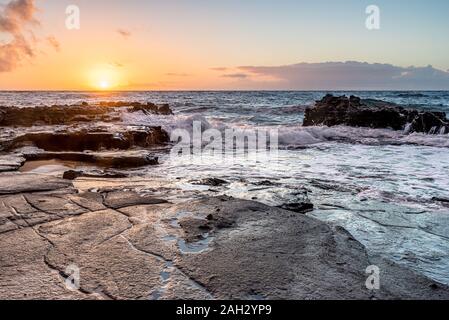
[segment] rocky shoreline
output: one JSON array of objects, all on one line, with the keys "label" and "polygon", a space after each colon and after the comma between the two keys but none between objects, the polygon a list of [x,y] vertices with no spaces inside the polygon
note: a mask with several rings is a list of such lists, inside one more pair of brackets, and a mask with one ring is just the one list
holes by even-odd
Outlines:
[{"label": "rocky shoreline", "polygon": [[315,106],[306,109],[305,113],[304,126],[315,126],[320,125],[331,126],[344,125],[352,127],[383,128],[395,130],[402,130],[406,133],[412,133],[414,132],[432,134],[444,134],[449,132],[449,119],[446,118],[446,113],[435,111],[420,111],[412,109],[406,109],[393,103],[369,99],[364,100],[354,96],[346,97],[347,96],[336,97],[330,94],[325,96],[322,100],[316,102]]},{"label": "rocky shoreline", "polygon": [[[387,261],[369,257],[363,246],[342,228],[334,227],[304,215],[263,205],[259,203],[224,197],[208,198],[191,203],[172,204],[160,198],[121,189],[79,193],[72,183],[63,179],[38,175],[13,173],[0,175],[0,250],[2,258],[0,262],[0,299],[449,299],[449,288]],[[382,270],[380,290],[369,291],[364,284],[367,278],[365,269],[374,263]],[[80,287],[72,292],[65,285],[69,265],[80,267]]]},{"label": "rocky shoreline", "polygon": [[[137,127],[121,125],[118,120],[123,112],[139,112],[163,115],[173,114],[168,106],[123,102],[103,103],[97,105],[59,106],[32,108],[0,107],[0,299],[258,299],[449,299],[449,288],[396,264],[368,254],[365,248],[341,227],[335,227],[301,214],[314,208],[311,204],[294,204],[276,208],[256,202],[226,197],[204,197],[200,200],[175,203],[161,192],[156,196],[151,192],[142,192],[130,185],[127,176],[119,169],[158,165],[157,153],[169,148],[169,134],[159,127]],[[100,169],[87,171],[71,170],[60,176],[18,172],[27,162],[56,160],[91,163]],[[321,120],[321,109],[328,120],[328,107],[344,108],[344,98],[327,98],[313,110],[308,111],[305,124],[320,122],[327,125],[340,124],[340,121]],[[380,290],[368,290],[366,269],[373,265],[380,267]],[[80,275],[79,288],[71,288],[66,285],[72,267],[78,268]],[[85,190],[78,188],[76,182],[79,177],[98,187]],[[197,183],[215,186],[228,183],[215,177]],[[100,182],[115,178],[115,187],[102,188]],[[366,103],[350,97],[351,104],[362,106]]]},{"label": "rocky shoreline", "polygon": [[126,126],[120,123],[122,113],[144,112],[146,114],[169,115],[173,114],[168,105],[158,106],[150,103],[144,104],[135,102],[127,103],[123,102],[107,103],[103,102],[96,105],[88,105],[84,103],[74,106],[58,106],[27,108],[5,107],[0,108],[0,171],[16,171],[27,161],[38,161],[56,159],[66,161],[75,161],[93,164],[100,167],[127,168],[158,164],[157,158],[151,150],[160,147],[166,146],[169,142],[169,135],[160,127],[138,126]]}]

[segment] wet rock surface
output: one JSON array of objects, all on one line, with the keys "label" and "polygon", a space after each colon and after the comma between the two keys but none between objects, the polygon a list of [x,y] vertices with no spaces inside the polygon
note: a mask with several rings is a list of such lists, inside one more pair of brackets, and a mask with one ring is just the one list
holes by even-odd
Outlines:
[{"label": "wet rock surface", "polygon": [[78,130],[75,128],[69,128],[63,132],[45,131],[30,132],[23,134],[17,134],[17,136],[10,140],[3,141],[2,146],[5,151],[11,151],[26,146],[33,146],[48,151],[78,151],[121,150],[125,150],[138,147],[143,148],[147,148],[161,145],[169,142],[168,134],[159,127],[145,127],[141,128],[123,127],[118,127],[108,132],[100,132],[92,130]]},{"label": "wet rock surface", "polygon": [[11,194],[17,194],[29,192],[34,192],[53,191],[72,187],[72,183],[54,177],[48,176],[28,174],[8,173],[0,175],[0,195]]},{"label": "wet rock surface", "polygon": [[279,206],[280,208],[298,213],[305,213],[313,211],[314,207],[315,206],[311,203],[306,202],[302,203],[289,203]]},{"label": "wet rock surface", "polygon": [[118,209],[135,205],[160,204],[168,202],[165,200],[146,195],[140,195],[134,192],[128,191],[113,191],[105,194],[103,202],[106,207],[114,209]]},{"label": "wet rock surface", "polygon": [[79,105],[65,106],[39,106],[26,108],[12,107],[0,107],[0,127],[11,126],[22,127],[26,127],[48,125],[67,125],[81,122],[117,122],[120,118],[122,112],[143,112],[147,114],[172,115],[172,111],[168,105],[158,106],[152,103],[128,102],[101,102],[95,105],[88,105],[86,102]]},{"label": "wet rock surface", "polygon": [[213,187],[222,186],[230,183],[222,179],[216,178],[206,178],[199,181],[193,181],[191,182],[195,185],[209,186]]},{"label": "wet rock surface", "polygon": [[84,171],[76,170],[69,170],[64,172],[63,175],[63,179],[70,180],[74,180],[81,177],[88,178],[101,178],[106,179],[125,178],[129,176],[127,173],[117,171],[109,170],[98,170],[92,169],[94,170],[82,170]]},{"label": "wet rock surface", "polygon": [[7,154],[0,155],[0,172],[16,171],[25,163],[26,159],[20,154],[11,154],[13,155]]},{"label": "wet rock surface", "polygon": [[321,100],[316,102],[316,106],[306,109],[304,121],[304,126],[315,126],[320,125],[331,126],[344,125],[354,127],[383,128],[390,128],[394,130],[403,130],[407,133],[417,132],[433,134],[443,134],[449,132],[449,122],[444,112],[439,112],[421,111],[410,109],[406,109],[392,103],[370,99],[364,100],[354,96],[348,97],[344,96],[338,97],[331,95],[327,95]]},{"label": "wet rock surface", "polygon": [[84,163],[93,164],[100,167],[115,168],[132,168],[141,167],[147,165],[158,165],[158,157],[154,156],[153,152],[142,150],[111,151],[95,152],[86,151],[84,152],[48,152],[37,149],[24,149],[22,155],[27,161],[42,161],[55,159],[65,161],[81,162]]},{"label": "wet rock surface", "polygon": [[[369,257],[363,246],[341,227],[333,227],[307,216],[254,202],[225,197],[217,197],[174,204],[161,198],[124,188],[119,188],[94,192],[79,192],[69,181],[35,174],[0,174],[0,299],[251,299],[255,297],[264,299],[449,299],[449,288],[382,259]],[[366,288],[366,267],[377,264],[382,271],[381,290],[371,291]],[[69,273],[68,268],[76,266],[80,272],[80,287],[73,291],[64,286]]]},{"label": "wet rock surface", "polygon": [[129,126],[121,123],[122,114],[140,112],[145,114],[172,115],[172,111],[168,105],[158,106],[152,103],[126,102],[101,102],[95,105],[82,104],[73,106],[41,106],[32,108],[0,107],[1,112],[0,123],[0,172],[17,171],[28,161],[58,160],[84,162],[104,167],[119,168],[129,168],[158,164],[158,158],[152,150],[166,146],[170,141],[168,133],[158,126]]}]

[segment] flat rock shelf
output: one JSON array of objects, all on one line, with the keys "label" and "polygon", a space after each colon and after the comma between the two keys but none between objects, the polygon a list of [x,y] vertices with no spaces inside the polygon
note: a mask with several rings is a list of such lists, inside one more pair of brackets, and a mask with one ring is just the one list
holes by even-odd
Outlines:
[{"label": "flat rock shelf", "polygon": [[[364,247],[342,228],[334,227],[304,215],[254,202],[225,197],[208,197],[194,202],[173,204],[160,197],[139,193],[134,190],[119,188],[83,192],[75,188],[71,181],[36,174],[10,173],[0,175],[0,299],[427,299],[449,299],[449,288],[387,261],[369,257]],[[365,269],[372,264],[378,265],[382,271],[382,284],[380,290],[367,290]],[[80,287],[74,291],[68,289],[65,284],[70,265],[80,269]]]}]

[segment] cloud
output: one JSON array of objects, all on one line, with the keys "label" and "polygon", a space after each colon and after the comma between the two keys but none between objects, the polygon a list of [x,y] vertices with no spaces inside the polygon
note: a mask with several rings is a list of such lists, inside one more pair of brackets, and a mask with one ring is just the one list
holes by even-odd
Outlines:
[{"label": "cloud", "polygon": [[156,82],[131,82],[125,85],[121,86],[122,89],[129,89],[146,90],[150,88],[168,88],[172,87],[176,84],[175,83],[167,81],[160,81]]},{"label": "cloud", "polygon": [[110,62],[109,65],[113,67],[120,68],[124,67],[124,64],[116,61],[117,62]]},{"label": "cloud", "polygon": [[228,78],[241,79],[245,79],[249,77],[249,75],[244,73],[233,73],[231,74],[223,74],[222,77]]},{"label": "cloud", "polygon": [[251,80],[262,79],[272,79],[259,82],[264,88],[302,90],[407,90],[449,90],[449,72],[437,69],[431,66],[421,67],[400,67],[389,64],[369,63],[363,62],[349,61],[347,62],[302,63],[280,66],[243,66],[236,68],[240,71],[251,74]]},{"label": "cloud", "polygon": [[35,55],[35,47],[38,40],[35,38],[34,34],[30,28],[41,24],[35,18],[36,8],[34,0],[13,0],[0,7],[0,33],[5,33],[9,39],[9,42],[0,44],[0,72],[8,72],[14,70],[23,60],[33,58]]},{"label": "cloud", "polygon": [[117,29],[116,32],[124,38],[127,39],[132,35],[131,31],[124,29]]},{"label": "cloud", "polygon": [[47,43],[57,51],[59,52],[60,50],[60,44],[58,40],[53,36],[50,36],[46,38],[47,42]]},{"label": "cloud", "polygon": [[0,13],[0,31],[12,34],[12,35],[21,34],[23,30],[24,24],[33,24],[38,25],[39,23],[34,17],[36,10],[34,0],[13,0],[3,7],[2,11]]},{"label": "cloud", "polygon": [[191,75],[187,73],[167,73],[164,75],[174,77],[187,77]]},{"label": "cloud", "polygon": [[214,67],[209,69],[212,69],[210,70],[216,71],[220,71],[220,72],[229,70],[229,68],[225,67]]}]

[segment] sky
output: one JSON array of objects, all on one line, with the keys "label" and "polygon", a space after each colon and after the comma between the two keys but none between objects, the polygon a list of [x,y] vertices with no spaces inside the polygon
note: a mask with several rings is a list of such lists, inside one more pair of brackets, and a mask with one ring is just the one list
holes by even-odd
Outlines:
[{"label": "sky", "polygon": [[[449,0],[340,0],[316,0],[312,1],[290,0],[163,0],[0,0],[0,90],[259,90],[449,90]],[[66,26],[66,8],[75,4],[80,10],[80,30],[69,30]],[[369,15],[365,11],[368,5],[376,5],[380,11],[380,30],[369,30],[364,23]]]}]

